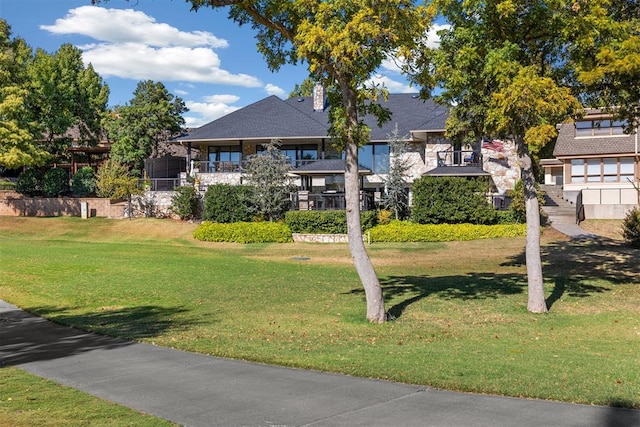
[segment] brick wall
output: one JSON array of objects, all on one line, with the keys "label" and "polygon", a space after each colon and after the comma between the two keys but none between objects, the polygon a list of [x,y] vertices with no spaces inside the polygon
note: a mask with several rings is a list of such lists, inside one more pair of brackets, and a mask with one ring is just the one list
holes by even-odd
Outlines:
[{"label": "brick wall", "polygon": [[84,198],[62,197],[58,198],[30,197],[25,196],[13,191],[0,191],[0,215],[7,216],[81,216],[81,202],[87,202],[89,216],[94,217],[115,217],[122,216],[122,212],[118,213],[118,209],[113,210],[109,199],[99,198]]}]

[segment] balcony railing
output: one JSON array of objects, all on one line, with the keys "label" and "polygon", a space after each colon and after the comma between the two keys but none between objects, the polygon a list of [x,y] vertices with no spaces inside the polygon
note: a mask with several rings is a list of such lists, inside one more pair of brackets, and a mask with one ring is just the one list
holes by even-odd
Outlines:
[{"label": "balcony railing", "polygon": [[[192,161],[192,167],[195,173],[241,173],[247,164],[246,160],[241,161]],[[291,169],[307,164],[315,162],[317,159],[305,159],[301,160],[290,161]]]},{"label": "balcony railing", "polygon": [[437,151],[437,162],[438,166],[482,166],[482,154],[478,152],[474,151],[453,150]]},{"label": "balcony railing", "polygon": [[[291,210],[346,210],[346,205],[345,194],[338,192],[310,193],[302,192],[291,193]],[[360,196],[360,205],[361,210],[368,210],[375,209],[374,198],[373,194],[365,191],[361,191]]]}]

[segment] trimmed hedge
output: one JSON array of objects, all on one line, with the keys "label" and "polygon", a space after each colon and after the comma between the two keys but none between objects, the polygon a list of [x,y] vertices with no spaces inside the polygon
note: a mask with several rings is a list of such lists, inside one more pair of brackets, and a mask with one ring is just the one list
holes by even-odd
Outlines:
[{"label": "trimmed hedge", "polygon": [[400,221],[393,221],[386,225],[379,225],[369,230],[370,236],[372,242],[432,242],[461,241],[494,238],[515,237],[525,236],[526,232],[526,224],[520,224],[485,225],[465,224],[418,224]]},{"label": "trimmed hedge", "polygon": [[194,231],[193,236],[197,240],[213,242],[254,243],[281,243],[292,242],[292,234],[289,228],[285,224],[273,222],[247,222],[225,223],[214,223],[209,221],[205,221]]},{"label": "trimmed hedge", "polygon": [[252,220],[252,215],[250,209],[250,194],[252,189],[245,185],[216,184],[208,186],[204,197],[202,215],[202,219],[222,223],[231,223]]},{"label": "trimmed hedge", "polygon": [[629,211],[624,219],[622,227],[623,236],[626,242],[631,246],[635,248],[640,248],[640,209],[634,208],[630,211]]},{"label": "trimmed hedge", "polygon": [[[347,234],[347,222],[345,210],[330,210],[328,211],[288,211],[285,215],[285,223],[293,233],[324,234]],[[377,211],[365,211],[361,213],[361,227],[362,231],[368,230],[376,225],[377,221]]]}]

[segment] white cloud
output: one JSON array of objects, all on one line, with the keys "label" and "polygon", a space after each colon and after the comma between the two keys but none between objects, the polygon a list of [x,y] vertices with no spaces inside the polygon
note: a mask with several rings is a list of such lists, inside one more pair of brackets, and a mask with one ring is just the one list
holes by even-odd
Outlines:
[{"label": "white cloud", "polygon": [[65,17],[57,20],[54,25],[40,27],[55,34],[78,34],[97,39],[98,43],[87,44],[79,47],[83,50],[83,61],[92,64],[96,71],[104,77],[114,76],[126,79],[141,80],[176,81],[220,84],[247,87],[261,87],[263,84],[257,77],[245,74],[235,74],[223,69],[220,59],[213,49],[229,47],[227,41],[216,37],[212,33],[201,31],[184,32],[167,24],[157,22],[151,17],[142,12],[129,9],[109,9],[91,6],[84,6],[70,10]]},{"label": "white cloud", "polygon": [[85,36],[108,43],[141,43],[156,46],[206,46],[214,48],[221,48],[228,47],[228,41],[220,39],[208,32],[202,31],[184,32],[164,23],[159,23],[153,18],[140,11],[136,11],[132,9],[110,9],[93,6],[82,6],[68,11],[67,15],[63,18],[57,19],[54,25],[42,25],[40,28],[56,34],[76,34]]},{"label": "white cloud", "polygon": [[398,81],[391,78],[383,74],[377,74],[372,77],[368,82],[368,84],[384,85],[390,93],[410,93],[417,92],[417,89],[408,85],[406,81]]},{"label": "white cloud", "polygon": [[266,92],[270,95],[275,95],[281,98],[285,97],[286,93],[284,89],[283,89],[278,86],[271,84],[266,84],[264,88]]},{"label": "white cloud", "polygon": [[436,24],[427,32],[427,46],[431,48],[437,48],[440,43],[440,38],[437,33],[442,30],[447,30],[451,28],[451,25],[447,24]]},{"label": "white cloud", "polygon": [[192,128],[198,127],[210,122],[239,109],[240,107],[229,105],[236,102],[241,98],[235,95],[211,95],[204,98],[204,102],[186,101],[185,104],[189,110],[184,116],[187,127]]}]

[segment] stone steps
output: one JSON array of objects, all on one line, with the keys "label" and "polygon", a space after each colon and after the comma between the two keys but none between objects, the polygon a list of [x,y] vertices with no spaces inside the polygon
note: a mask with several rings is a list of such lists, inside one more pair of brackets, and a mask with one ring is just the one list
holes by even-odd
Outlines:
[{"label": "stone steps", "polygon": [[563,190],[561,186],[547,185],[543,185],[539,187],[545,194],[545,204],[542,208],[547,215],[550,223],[553,224],[575,224],[576,218],[575,205],[563,198]]}]

